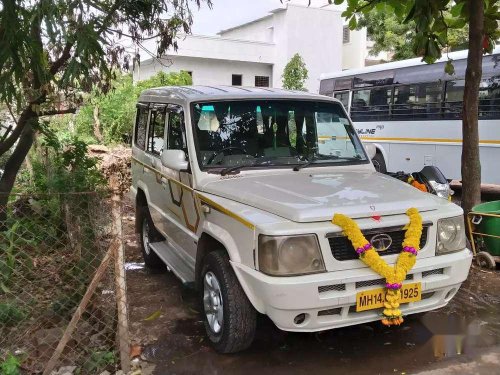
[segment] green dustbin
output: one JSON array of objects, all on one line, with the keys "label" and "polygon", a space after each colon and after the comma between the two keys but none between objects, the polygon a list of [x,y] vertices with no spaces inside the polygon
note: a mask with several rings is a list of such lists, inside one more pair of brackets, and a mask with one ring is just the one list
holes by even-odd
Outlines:
[{"label": "green dustbin", "polygon": [[[499,217],[482,216],[478,215],[474,217],[473,222],[481,217],[480,223],[476,225],[475,231],[489,235],[500,237],[500,205],[500,201],[493,201],[484,203],[474,206],[471,213],[499,215]],[[489,253],[494,256],[500,256],[500,238],[496,238],[485,236],[482,237]]]}]

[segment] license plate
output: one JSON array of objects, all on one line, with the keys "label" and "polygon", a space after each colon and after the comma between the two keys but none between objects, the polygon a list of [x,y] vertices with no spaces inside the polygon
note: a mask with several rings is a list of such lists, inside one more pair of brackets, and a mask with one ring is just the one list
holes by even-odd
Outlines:
[{"label": "license plate", "polygon": [[[379,288],[377,289],[370,290],[357,293],[356,298],[356,311],[359,312],[384,307],[385,297],[386,288]],[[421,300],[421,283],[410,283],[408,284],[404,284],[401,289],[401,298],[400,303],[406,303],[413,302]]]}]

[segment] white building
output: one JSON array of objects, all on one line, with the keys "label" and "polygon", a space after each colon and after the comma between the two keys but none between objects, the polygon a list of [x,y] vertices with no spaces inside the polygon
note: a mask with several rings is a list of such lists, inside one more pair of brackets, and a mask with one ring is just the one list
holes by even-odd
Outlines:
[{"label": "white building", "polygon": [[[281,87],[283,69],[293,55],[298,52],[305,62],[309,73],[306,88],[311,92],[318,92],[320,73],[364,66],[366,54],[366,31],[349,31],[344,25],[340,10],[332,6],[310,7],[288,3],[285,7],[277,9],[263,17],[232,28],[220,31],[217,36],[187,35],[178,42],[179,47],[176,52],[170,51],[167,56],[159,59],[148,56],[138,65],[134,66],[134,80],[146,79],[160,71],[188,71],[192,76],[194,85],[213,85],[217,84],[232,85]],[[152,41],[146,48],[154,53],[156,43]]]}]

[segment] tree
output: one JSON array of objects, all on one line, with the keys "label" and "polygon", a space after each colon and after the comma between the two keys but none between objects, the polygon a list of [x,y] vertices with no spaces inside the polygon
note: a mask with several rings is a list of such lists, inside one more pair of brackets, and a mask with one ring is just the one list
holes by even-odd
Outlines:
[{"label": "tree", "polygon": [[308,91],[304,86],[305,81],[308,77],[308,71],[304,62],[300,54],[296,53],[290,60],[285,67],[282,76],[283,88],[290,90]]},{"label": "tree", "polygon": [[[384,51],[392,53],[392,60],[403,60],[417,57],[414,52],[413,47],[413,41],[415,37],[415,22],[412,20],[404,24],[391,10],[389,6],[384,6],[384,10],[380,11],[375,8],[372,11],[362,14],[358,20],[356,29],[366,28],[368,35],[374,44],[370,52],[371,55],[375,56]],[[467,48],[468,36],[468,24],[464,28],[458,29],[452,29],[448,30],[448,43],[450,50],[461,50]]]},{"label": "tree", "polygon": [[[462,206],[466,214],[471,210],[474,205],[480,202],[481,171],[479,151],[478,116],[479,88],[482,72],[482,54],[492,52],[495,42],[500,36],[498,25],[500,18],[499,6],[497,1],[482,0],[413,0],[409,1],[389,0],[347,0],[347,9],[342,15],[348,19],[350,29],[356,29],[358,18],[374,10],[383,11],[387,14],[393,12],[399,21],[406,24],[414,22],[414,36],[411,41],[414,54],[421,57],[426,63],[432,63],[441,57],[442,51],[450,46],[450,30],[463,28],[469,24],[468,43],[468,52],[462,112],[462,160],[461,164],[462,180]],[[446,72],[453,73],[453,63],[450,59],[445,67]],[[341,4],[345,0],[334,0],[334,4]]]},{"label": "tree", "polygon": [[192,21],[190,6],[204,2],[211,6],[211,0],[38,0],[26,1],[0,0],[0,103],[5,103],[14,114],[16,126],[0,144],[0,156],[11,151],[4,173],[0,180],[0,212],[4,206],[15,182],[16,176],[32,144],[36,131],[43,131],[42,117],[56,114],[73,112],[80,99],[81,92],[88,92],[94,87],[107,92],[116,68],[128,68],[131,58],[121,43],[125,36],[139,45],[146,39],[157,38],[157,54],[162,55],[169,47],[178,48],[175,39],[180,31],[190,33]]},{"label": "tree", "polygon": [[86,103],[80,107],[74,121],[76,126],[77,134],[98,143],[119,143],[123,141],[123,135],[131,136],[135,115],[135,105],[140,94],[143,90],[154,87],[167,86],[192,85],[192,77],[186,72],[174,73],[166,73],[161,71],[152,77],[134,84],[130,74],[120,74],[113,83],[113,89],[105,94],[98,91],[94,92],[86,99]]}]

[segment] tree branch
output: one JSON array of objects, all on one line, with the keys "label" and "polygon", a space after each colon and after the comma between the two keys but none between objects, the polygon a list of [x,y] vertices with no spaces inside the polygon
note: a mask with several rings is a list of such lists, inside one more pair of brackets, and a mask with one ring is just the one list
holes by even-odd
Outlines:
[{"label": "tree branch", "polygon": [[55,75],[60,69],[69,59],[71,56],[70,52],[74,44],[74,42],[67,41],[62,53],[61,53],[60,57],[51,64],[50,69],[50,74]]},{"label": "tree branch", "polygon": [[10,104],[11,103],[5,102],[7,106],[9,112],[15,124],[18,125],[18,122],[12,110],[12,108]]},{"label": "tree branch", "polygon": [[62,114],[72,114],[76,112],[76,108],[69,108],[67,109],[55,110],[51,110],[43,111],[38,114],[38,116],[42,117],[43,116],[50,116]]}]

